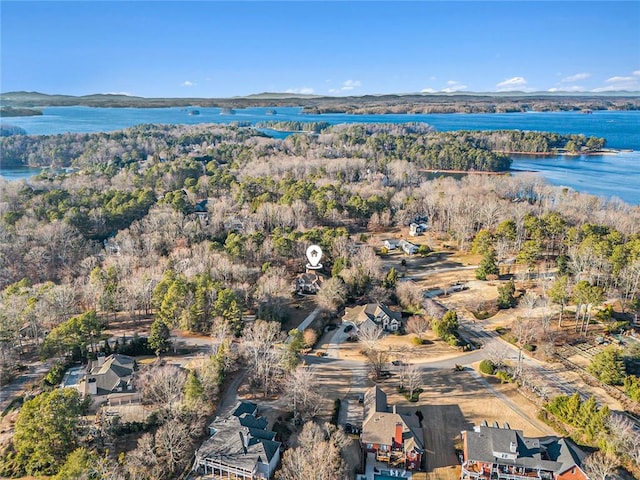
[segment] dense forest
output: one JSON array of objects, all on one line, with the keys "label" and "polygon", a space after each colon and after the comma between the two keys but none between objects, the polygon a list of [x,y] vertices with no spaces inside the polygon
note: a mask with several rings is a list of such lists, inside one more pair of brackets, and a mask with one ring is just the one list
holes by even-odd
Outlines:
[{"label": "dense forest", "polygon": [[456,93],[385,95],[372,95],[345,97],[329,97],[280,93],[267,93],[231,98],[149,98],[112,94],[101,94],[81,96],[50,95],[33,92],[9,92],[0,94],[0,104],[9,107],[83,106],[100,107],[136,107],[147,108],[199,106],[204,107],[235,108],[291,106],[302,107],[305,113],[395,114],[406,113],[495,113],[541,111],[639,110],[640,106],[640,97],[627,94],[613,95],[591,94],[554,94],[547,92],[530,93],[516,92],[498,94],[494,93]]},{"label": "dense forest", "polygon": [[294,135],[283,141],[270,141],[268,148],[255,144],[257,137],[268,135],[248,127],[231,126],[227,128],[216,126],[177,127],[142,125],[121,132],[88,134],[68,134],[44,136],[11,135],[0,139],[0,161],[5,166],[49,166],[54,168],[67,167],[95,169],[116,169],[153,158],[159,161],[170,160],[184,156],[196,162],[202,167],[208,162],[227,164],[238,157],[258,159],[291,155],[330,159],[345,158],[359,158],[376,171],[385,171],[387,163],[397,160],[405,161],[418,168],[450,170],[507,171],[512,161],[502,152],[553,153],[561,151],[580,152],[596,151],[604,146],[604,139],[579,135],[563,135],[552,133],[509,131],[474,131],[436,132],[427,124],[338,125],[331,127],[322,121],[306,125],[299,122],[265,122],[261,127],[290,130],[307,130],[317,135]]},{"label": "dense forest", "polygon": [[[509,158],[496,150],[552,151],[556,149],[598,149],[602,139],[521,132],[435,132],[426,124],[333,126],[315,134],[296,134],[278,141],[255,129],[216,125],[178,126],[144,125],[113,133],[2,137],[3,163],[72,167],[69,173],[48,172],[26,181],[0,182],[0,371],[3,381],[16,373],[25,337],[34,338],[40,356],[55,359],[44,393],[26,400],[17,418],[14,441],[0,454],[0,476],[50,474],[62,479],[101,465],[104,473],[95,478],[142,479],[176,478],[189,461],[198,435],[226,377],[242,363],[246,367],[252,387],[263,393],[309,391],[305,411],[301,400],[294,400],[302,420],[319,401],[296,357],[304,345],[303,332],[290,332],[292,339],[276,358],[270,346],[282,341],[281,322],[286,320],[294,276],[304,270],[304,253],[310,242],[322,245],[328,279],[316,297],[319,305],[331,313],[348,304],[396,298],[405,310],[416,302],[402,292],[410,282],[396,282],[384,271],[364,232],[404,225],[427,216],[432,231],[460,249],[486,255],[484,274],[495,274],[488,262],[504,265],[510,258],[525,266],[529,275],[548,269],[560,273],[548,296],[561,306],[576,305],[575,323],[582,328],[604,297],[616,299],[624,313],[640,311],[640,208],[552,187],[534,176],[475,175],[426,181],[421,168],[503,170],[509,167]],[[150,338],[117,347],[117,352],[160,353],[167,351],[172,327],[212,335],[219,341],[201,365],[188,371],[164,366],[141,373],[142,393],[153,392],[163,378],[177,381],[177,392],[148,423],[137,425],[138,445],[117,460],[108,457],[77,419],[86,407],[76,395],[51,387],[59,383],[66,359],[85,361],[93,354],[106,324],[118,315],[153,316]],[[637,371],[629,367],[615,378],[633,399],[638,389]],[[538,344],[556,345],[549,324],[526,327]],[[38,435],[40,415],[60,408],[60,422],[48,422],[46,435]],[[124,426],[112,425],[103,434],[111,442],[124,432]],[[253,311],[258,319],[252,323],[242,322],[244,312]],[[601,320],[612,328],[621,326],[610,318]],[[100,343],[103,351],[116,347]],[[240,354],[230,347],[239,343]]]},{"label": "dense forest", "polygon": [[41,115],[44,113],[40,110],[28,108],[4,107],[0,107],[0,117],[8,117],[31,116],[36,116]]}]

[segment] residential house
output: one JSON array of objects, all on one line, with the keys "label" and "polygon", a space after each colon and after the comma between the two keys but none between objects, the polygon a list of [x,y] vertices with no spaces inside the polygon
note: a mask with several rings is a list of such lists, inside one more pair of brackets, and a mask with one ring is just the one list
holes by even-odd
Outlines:
[{"label": "residential house", "polygon": [[401,239],[398,245],[406,254],[411,255],[417,253],[419,247],[416,245],[403,239]]},{"label": "residential house", "polygon": [[418,236],[423,234],[427,231],[428,227],[429,226],[425,223],[411,223],[409,227],[409,235],[414,236]]},{"label": "residential house", "polygon": [[106,357],[103,355],[98,355],[97,359],[89,364],[87,368],[87,373],[74,385],[82,395],[105,395],[115,393],[129,392],[133,390],[133,377],[136,367],[134,358],[125,355],[117,354],[113,354]]},{"label": "residential house", "polygon": [[389,467],[410,470],[422,470],[422,458],[424,454],[423,433],[418,417],[413,413],[398,413],[395,404],[390,409],[387,403],[387,396],[379,387],[375,386],[366,391],[364,398],[364,418],[360,440],[364,459],[368,453],[374,453],[376,461],[388,463]]},{"label": "residential house", "polygon": [[383,247],[390,251],[398,248],[398,241],[394,239],[385,239],[383,242]]},{"label": "residential house", "polygon": [[543,437],[525,437],[522,430],[512,430],[506,423],[502,429],[496,422],[491,428],[484,421],[483,425],[477,426],[471,431],[462,431],[463,449],[463,460],[461,478],[475,480],[588,480],[587,476],[580,467],[585,456],[570,440],[553,436]]},{"label": "residential house", "polygon": [[208,198],[199,202],[194,205],[193,212],[198,219],[206,225],[208,222]]},{"label": "residential house", "polygon": [[240,480],[271,479],[280,459],[281,443],[275,440],[276,433],[268,430],[266,418],[259,416],[257,405],[253,403],[240,401],[231,413],[220,417],[216,417],[209,427],[210,437],[200,446],[195,455],[195,460],[192,471],[202,474],[210,474],[215,478],[232,478]]},{"label": "residential house", "polygon": [[377,302],[345,309],[345,313],[342,318],[343,323],[349,322],[359,329],[381,327],[386,331],[396,331],[400,329],[402,325],[401,318],[401,313],[392,311],[383,303]]},{"label": "residential house", "polygon": [[322,277],[314,272],[307,272],[298,275],[294,282],[294,289],[296,293],[303,294],[316,294],[319,290],[321,286],[322,282]]}]

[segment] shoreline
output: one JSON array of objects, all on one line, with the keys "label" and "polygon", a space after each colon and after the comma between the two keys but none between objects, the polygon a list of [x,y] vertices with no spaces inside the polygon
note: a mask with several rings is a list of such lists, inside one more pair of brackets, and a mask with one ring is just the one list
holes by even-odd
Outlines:
[{"label": "shoreline", "polygon": [[602,149],[602,150],[583,152],[569,152],[565,151],[549,152],[524,152],[516,151],[494,150],[495,153],[499,153],[507,155],[529,156],[534,157],[541,157],[564,156],[574,157],[585,156],[614,156],[624,152],[632,152],[632,149]]},{"label": "shoreline", "polygon": [[512,170],[498,171],[492,171],[470,170],[456,170],[434,169],[419,169],[420,172],[430,173],[439,174],[437,173],[448,174],[470,174],[493,175],[509,175]]}]

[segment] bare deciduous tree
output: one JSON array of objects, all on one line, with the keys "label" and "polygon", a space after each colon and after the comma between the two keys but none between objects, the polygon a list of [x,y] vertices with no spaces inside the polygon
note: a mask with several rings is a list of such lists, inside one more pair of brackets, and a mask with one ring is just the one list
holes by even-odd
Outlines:
[{"label": "bare deciduous tree", "polygon": [[347,290],[343,281],[339,278],[333,277],[323,283],[317,295],[317,302],[320,307],[330,312],[334,312],[342,306],[345,302]]},{"label": "bare deciduous tree", "polygon": [[379,379],[389,359],[388,353],[384,351],[372,349],[366,353],[367,363],[371,373],[375,379]]},{"label": "bare deciduous tree", "polygon": [[423,298],[422,288],[412,281],[402,281],[397,284],[396,288],[396,292],[400,305],[406,310],[418,313],[420,311]]},{"label": "bare deciduous tree", "polygon": [[316,376],[314,370],[308,366],[299,366],[285,379],[285,387],[288,399],[294,415],[294,419],[299,419],[306,421],[315,417],[320,409],[321,401],[321,397],[317,391],[318,386]]},{"label": "bare deciduous tree", "polygon": [[277,480],[346,480],[348,476],[347,467],[341,455],[341,449],[347,444],[348,440],[345,434],[332,425],[326,424],[321,426],[309,421],[304,426],[298,438],[298,447],[287,450],[283,456],[282,467],[277,476]]},{"label": "bare deciduous tree", "polygon": [[416,334],[420,339],[430,330],[431,326],[431,321],[427,316],[423,315],[414,315],[409,318],[406,325],[407,332]]},{"label": "bare deciduous tree", "polygon": [[503,348],[499,343],[491,343],[485,350],[485,354],[488,360],[489,360],[498,368],[502,366],[504,362],[507,357],[507,349]]},{"label": "bare deciduous tree", "polygon": [[137,447],[126,456],[126,468],[129,480],[143,480],[159,478],[161,471],[159,464],[159,460],[155,452],[154,439],[153,434],[146,433],[138,439]]},{"label": "bare deciduous tree", "polygon": [[358,332],[358,337],[359,341],[366,345],[367,351],[375,349],[383,333],[383,329],[379,326],[375,326],[368,323],[364,323],[359,327]]},{"label": "bare deciduous tree", "polygon": [[409,399],[412,399],[414,392],[422,386],[424,382],[424,378],[422,373],[416,365],[412,364],[406,368],[404,387],[408,394]]},{"label": "bare deciduous tree", "polygon": [[606,480],[610,478],[616,478],[615,473],[619,464],[618,460],[602,451],[597,451],[589,456],[582,464],[583,469],[590,479],[595,480]]},{"label": "bare deciduous tree", "polygon": [[275,381],[283,374],[282,365],[283,358],[281,349],[274,348],[275,344],[284,340],[284,334],[280,329],[280,324],[277,322],[266,322],[258,320],[244,330],[242,347],[244,355],[249,364],[252,380],[262,388],[264,395],[267,395],[275,386]]},{"label": "bare deciduous tree", "polygon": [[166,365],[162,366],[153,366],[142,373],[139,378],[140,386],[144,400],[152,403],[158,406],[165,415],[169,418],[174,418],[183,401],[183,389],[186,379],[186,371],[174,365]]},{"label": "bare deciduous tree", "polygon": [[160,427],[155,435],[155,447],[157,457],[164,473],[164,478],[173,478],[184,469],[191,453],[194,432],[190,426],[177,419],[172,419]]}]

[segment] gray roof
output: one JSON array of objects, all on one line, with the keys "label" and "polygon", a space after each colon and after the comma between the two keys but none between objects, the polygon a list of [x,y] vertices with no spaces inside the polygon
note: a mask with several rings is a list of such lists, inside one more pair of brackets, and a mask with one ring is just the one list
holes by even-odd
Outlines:
[{"label": "gray roof", "polygon": [[266,430],[267,422],[264,417],[257,417],[253,414],[256,413],[255,405],[248,402],[240,402],[232,413],[223,417],[218,417],[210,424],[210,428],[216,430],[214,434],[202,444],[197,453],[197,457],[215,459],[231,466],[235,466],[250,471],[254,471],[258,463],[268,464],[279,450],[281,443],[274,440],[277,433]]},{"label": "gray roof", "polygon": [[343,316],[343,321],[348,321],[352,322],[357,326],[369,320],[373,321],[375,323],[380,323],[375,320],[387,316],[392,320],[395,319],[400,322],[402,315],[400,312],[395,312],[391,310],[383,303],[378,302],[376,303],[371,303],[350,308],[346,308],[345,313]]},{"label": "gray roof", "polygon": [[419,425],[419,421],[416,415],[392,412],[387,408],[387,396],[378,386],[374,386],[365,392],[364,405],[364,419],[361,440],[362,444],[371,444],[392,445],[397,423],[402,425],[402,435],[405,451],[415,450],[421,453],[424,451],[423,438],[423,432]]},{"label": "gray roof", "polygon": [[116,391],[119,386],[123,387],[130,383],[133,372],[135,368],[135,360],[131,357],[119,354],[112,354],[105,358],[101,366],[97,360],[92,363],[89,369],[89,372],[78,384],[85,394],[88,390],[87,382],[91,381],[95,381],[98,395]]},{"label": "gray roof", "polygon": [[386,394],[376,385],[365,392],[363,406],[364,404],[364,419],[366,420],[377,412],[386,412],[388,411]]},{"label": "gray roof", "polygon": [[232,415],[239,417],[246,413],[254,415],[257,411],[257,404],[252,402],[244,401],[240,401],[234,410]]},{"label": "gray roof", "polygon": [[[562,473],[573,467],[581,464],[584,454],[577,447],[566,440],[553,436],[539,438],[533,437],[525,437],[522,431],[482,425],[471,431],[464,431],[467,456],[466,460],[470,460],[544,470]],[[494,453],[502,453],[515,454],[515,459],[495,457]],[[516,452],[511,451],[512,444],[516,446]]]}]

